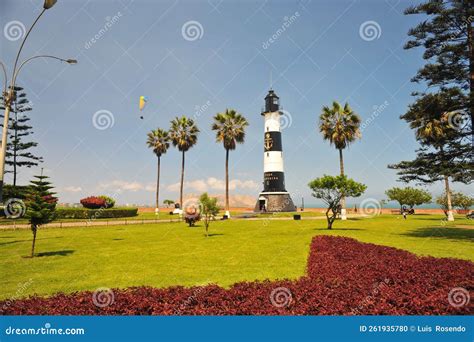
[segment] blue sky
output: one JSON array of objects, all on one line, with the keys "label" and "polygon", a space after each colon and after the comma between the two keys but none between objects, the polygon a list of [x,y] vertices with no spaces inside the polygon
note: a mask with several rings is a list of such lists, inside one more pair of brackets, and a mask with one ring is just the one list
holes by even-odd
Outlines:
[{"label": "blue sky", "polygon": [[[145,145],[146,133],[156,127],[168,128],[170,119],[183,114],[195,118],[201,131],[197,145],[187,153],[186,192],[197,194],[205,190],[213,194],[221,194],[224,175],[224,149],[217,143],[210,128],[212,116],[230,106],[242,113],[250,123],[245,144],[231,153],[232,193],[257,197],[263,177],[262,153],[263,123],[260,113],[272,73],[273,85],[289,118],[283,137],[287,191],[291,192],[298,206],[304,196],[307,203],[315,203],[307,186],[308,181],[324,174],[337,174],[339,170],[337,151],[322,139],[316,128],[321,107],[334,101],[348,101],[364,122],[363,137],[344,152],[346,171],[350,177],[367,184],[368,189],[362,198],[383,198],[385,189],[397,185],[395,172],[386,168],[387,164],[413,158],[417,144],[407,124],[399,119],[411,101],[410,92],[424,87],[408,82],[422,64],[421,50],[403,51],[408,29],[424,18],[403,15],[403,10],[412,2],[404,1],[158,1],[144,0],[96,1],[60,1],[45,14],[29,38],[22,55],[48,54],[79,59],[79,65],[71,66],[48,60],[38,60],[25,67],[17,82],[25,87],[35,108],[31,115],[38,147],[37,153],[44,157],[43,166],[56,186],[61,202],[75,202],[88,195],[103,193],[112,194],[121,203],[153,204],[157,160]],[[2,32],[0,58],[11,66],[20,42],[8,28],[16,21],[28,27],[42,7],[42,0],[8,0],[0,2],[0,16]],[[173,148],[162,159],[162,198],[178,199],[180,154]],[[148,97],[143,120],[139,119],[138,102],[140,94]],[[21,170],[20,183],[26,183],[38,169]],[[92,120],[96,112],[114,119],[112,124]],[[442,191],[442,183],[429,188],[435,195]],[[455,184],[454,189],[465,190],[466,186]],[[193,25],[198,35],[193,37]]]}]

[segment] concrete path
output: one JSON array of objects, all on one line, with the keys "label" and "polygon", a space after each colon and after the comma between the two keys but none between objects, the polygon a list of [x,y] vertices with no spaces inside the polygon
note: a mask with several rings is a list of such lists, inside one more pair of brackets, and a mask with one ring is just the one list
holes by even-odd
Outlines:
[{"label": "concrete path", "polygon": [[[41,228],[60,228],[79,227],[102,226],[132,225],[147,224],[181,223],[185,222],[178,219],[167,220],[149,219],[143,219],[139,220],[135,219],[127,219],[125,220],[92,220],[68,222],[54,222],[41,226]],[[260,221],[286,221],[293,220],[293,217],[261,217],[241,218],[235,217],[230,219],[233,220]],[[25,224],[10,224],[8,225],[0,225],[0,230],[25,229],[29,229],[31,225]],[[316,216],[314,217],[301,217],[301,220],[325,220],[326,216]],[[365,217],[368,215],[356,214],[348,214],[348,218],[361,217]]]}]

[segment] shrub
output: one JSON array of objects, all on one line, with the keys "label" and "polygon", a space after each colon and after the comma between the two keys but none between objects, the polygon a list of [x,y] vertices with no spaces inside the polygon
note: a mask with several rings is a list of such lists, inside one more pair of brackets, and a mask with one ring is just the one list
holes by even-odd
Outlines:
[{"label": "shrub", "polygon": [[83,206],[84,208],[91,209],[108,209],[114,207],[115,203],[114,199],[110,197],[105,195],[100,195],[102,196],[91,196],[80,200],[80,202]]},{"label": "shrub", "polygon": [[84,198],[80,200],[80,202],[83,206],[85,208],[89,209],[93,209],[106,208],[106,202],[104,198],[102,198],[94,196],[89,196],[91,197]]},{"label": "shrub", "polygon": [[345,197],[358,197],[362,195],[366,189],[366,185],[357,182],[343,175],[337,176],[324,175],[323,177],[317,178],[311,181],[308,185],[311,188],[313,197],[320,199],[327,204],[326,216],[328,225],[327,228],[331,229],[339,211],[342,209],[341,204],[341,200]]},{"label": "shrub", "polygon": [[105,208],[99,209],[73,208],[58,207],[56,211],[57,218],[68,219],[80,219],[109,218],[113,218],[130,217],[137,216],[138,208],[117,208],[103,209]]},{"label": "shrub", "polygon": [[115,201],[114,199],[110,197],[105,195],[100,195],[102,196],[98,196],[99,198],[104,200],[105,204],[106,209],[114,207],[115,203]]},{"label": "shrub", "polygon": [[14,187],[14,186],[9,184],[5,184],[3,188],[3,196],[4,200],[8,199],[13,198],[25,199],[28,194],[30,191],[30,185],[22,186],[18,185]]},{"label": "shrub", "polygon": [[297,280],[288,280],[238,283],[227,289],[214,285],[186,288],[180,286],[163,289],[147,287],[136,287],[125,289],[113,289],[115,303],[102,308],[95,306],[91,299],[93,295],[90,291],[69,294],[58,294],[51,297],[34,296],[24,299],[0,301],[0,314],[5,315],[229,315],[438,315],[467,315],[472,313],[472,304],[456,306],[450,305],[448,298],[454,288],[463,288],[472,292],[474,275],[474,264],[468,261],[444,258],[420,257],[403,250],[360,242],[350,238],[327,236],[317,236],[312,240],[306,275]]}]

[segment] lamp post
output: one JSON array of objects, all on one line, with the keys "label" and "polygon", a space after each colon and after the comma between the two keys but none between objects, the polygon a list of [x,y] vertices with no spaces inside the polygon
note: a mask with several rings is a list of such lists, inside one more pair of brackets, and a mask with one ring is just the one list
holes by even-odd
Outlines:
[{"label": "lamp post", "polygon": [[39,55],[31,57],[22,62],[18,68],[17,67],[21,52],[26,41],[30,33],[45,11],[53,7],[58,0],[45,0],[44,2],[43,9],[37,17],[27,32],[23,39],[15,59],[15,60],[9,87],[8,84],[8,80],[7,71],[5,65],[0,60],[0,65],[3,72],[4,78],[3,96],[5,109],[0,152],[0,203],[3,203],[3,192],[5,163],[7,144],[9,120],[11,105],[15,99],[15,86],[17,77],[22,67],[30,61],[37,58],[49,58],[76,65],[77,61],[73,59],[64,59],[49,55]]}]

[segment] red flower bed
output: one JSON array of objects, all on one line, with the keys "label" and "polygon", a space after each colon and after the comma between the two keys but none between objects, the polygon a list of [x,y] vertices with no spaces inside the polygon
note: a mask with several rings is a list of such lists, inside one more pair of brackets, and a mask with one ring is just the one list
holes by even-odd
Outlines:
[{"label": "red flower bed", "polygon": [[80,202],[83,206],[84,208],[91,209],[95,209],[106,208],[106,201],[104,198],[93,196],[91,196],[80,200]]},{"label": "red flower bed", "polygon": [[307,275],[295,281],[291,280],[237,283],[227,290],[215,285],[189,288],[177,287],[162,289],[147,287],[138,287],[121,290],[115,289],[103,292],[85,291],[68,295],[60,294],[48,298],[35,296],[25,299],[0,302],[0,314],[71,315],[355,315],[370,315],[374,314],[397,315],[474,314],[474,305],[467,299],[474,288],[474,264],[468,261],[417,256],[403,250],[359,242],[353,239],[340,237],[318,236],[313,239],[307,269]]}]

